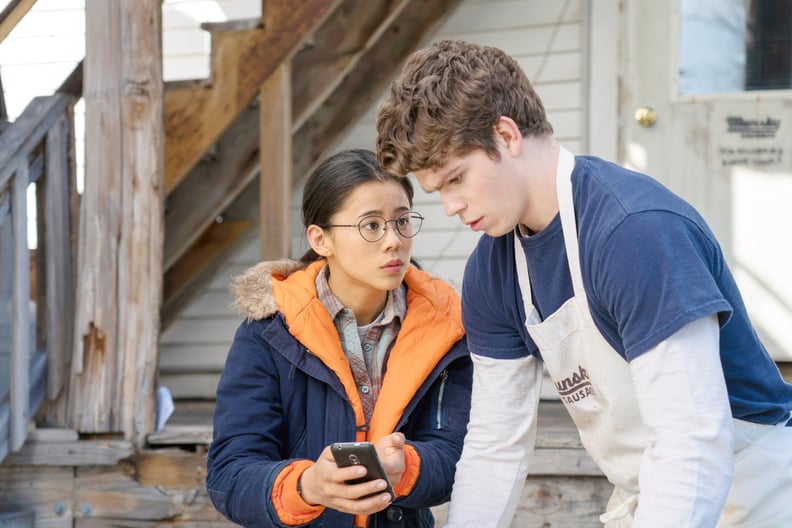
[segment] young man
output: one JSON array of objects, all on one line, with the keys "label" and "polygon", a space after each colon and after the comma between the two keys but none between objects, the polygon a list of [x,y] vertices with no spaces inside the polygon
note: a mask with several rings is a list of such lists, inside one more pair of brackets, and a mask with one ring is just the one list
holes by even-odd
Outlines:
[{"label": "young man", "polygon": [[585,448],[616,488],[601,522],[616,527],[784,526],[792,516],[792,385],[785,383],[750,323],[739,292],[719,246],[703,219],[691,206],[652,179],[592,156],[573,156],[556,141],[540,100],[515,60],[499,50],[458,41],[443,41],[412,55],[377,113],[377,155],[384,168],[400,176],[412,172],[426,192],[439,191],[446,212],[483,234],[467,265],[463,282],[463,319],[475,367],[471,418],[456,475],[448,526],[509,526],[527,473],[526,460],[533,448],[543,363],[578,429]]}]

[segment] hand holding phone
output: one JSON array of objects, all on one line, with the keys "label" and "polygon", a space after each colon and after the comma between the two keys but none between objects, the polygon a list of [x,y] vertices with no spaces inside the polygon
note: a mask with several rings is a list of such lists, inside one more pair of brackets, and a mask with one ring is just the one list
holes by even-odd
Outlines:
[{"label": "hand holding phone", "polygon": [[349,484],[355,484],[379,479],[383,479],[387,484],[385,491],[391,495],[391,499],[395,501],[395,495],[389,479],[379,459],[374,445],[369,442],[340,442],[332,444],[331,450],[338,467],[347,467],[355,465],[363,465],[367,470],[367,474],[363,477],[346,481]]}]

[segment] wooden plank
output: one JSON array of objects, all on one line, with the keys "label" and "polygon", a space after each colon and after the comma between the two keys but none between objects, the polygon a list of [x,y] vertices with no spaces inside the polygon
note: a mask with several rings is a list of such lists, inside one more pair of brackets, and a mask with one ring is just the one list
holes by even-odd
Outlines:
[{"label": "wooden plank", "polygon": [[170,344],[188,344],[192,343],[223,344],[228,345],[243,319],[238,316],[219,317],[181,318],[170,327],[163,335],[163,343]]},{"label": "wooden plank", "polygon": [[87,52],[85,61],[86,143],[103,155],[89,156],[86,162],[79,258],[75,336],[69,402],[69,424],[82,432],[122,432],[139,446],[154,426],[157,348],[162,277],[162,189],[164,130],[162,121],[161,8],[160,0],[125,0],[118,2],[87,0]]},{"label": "wooden plank", "polygon": [[63,93],[72,95],[77,99],[81,98],[83,93],[83,66],[84,60],[81,60],[63,82],[56,90],[57,93]]},{"label": "wooden plank", "polygon": [[567,528],[602,528],[598,515],[603,514],[614,487],[603,477],[529,477],[526,481],[518,507],[512,522],[512,526]]},{"label": "wooden plank", "polygon": [[345,130],[360,117],[382,92],[399,68],[404,59],[429,35],[452,9],[458,5],[459,0],[441,0],[430,2],[412,0],[387,27],[367,44],[368,48],[358,62],[356,68],[348,73],[330,97],[313,114],[296,133],[293,143],[295,165],[293,173],[295,184],[302,184],[309,173],[341,139]]},{"label": "wooden plank", "polygon": [[10,33],[33,6],[37,0],[10,0],[6,6],[0,14],[0,42],[3,42]]},{"label": "wooden plank", "polygon": [[260,145],[259,149],[260,171],[259,181],[260,189],[260,211],[259,216],[262,260],[273,260],[289,256],[290,228],[290,200],[292,187],[291,110],[291,69],[288,63],[282,63],[262,86],[260,93]]},{"label": "wooden plank", "polygon": [[121,431],[122,383],[123,368],[119,361],[117,348],[119,308],[123,301],[119,296],[119,256],[122,239],[122,209],[124,205],[122,178],[123,139],[121,126],[122,108],[122,50],[119,44],[121,31],[120,3],[86,0],[86,56],[84,61],[85,141],[99,155],[87,157],[85,161],[85,181],[81,210],[76,292],[75,326],[66,425],[85,432]]},{"label": "wooden plank", "polygon": [[[562,22],[580,21],[583,16],[583,0],[573,0],[569,2],[548,2],[544,0],[537,0],[495,1],[489,0],[481,3],[463,2],[451,18],[440,30],[444,34],[467,34],[508,29],[523,29],[533,26],[552,26]],[[514,16],[518,13],[525,13],[525,16]]]},{"label": "wooden plank", "polygon": [[156,380],[160,323],[159,314],[162,292],[163,203],[164,149],[162,54],[162,17],[161,0],[123,0],[120,14],[122,34],[119,43],[122,50],[123,68],[122,128],[124,153],[122,160],[124,195],[124,227],[122,234],[126,244],[121,249],[118,272],[123,279],[119,289],[124,314],[119,320],[119,357],[124,359],[123,373],[120,379],[123,389],[122,426],[126,437],[139,447],[145,446],[145,436],[153,430],[156,411]]},{"label": "wooden plank", "polygon": [[30,377],[30,267],[27,242],[27,218],[26,193],[28,185],[28,168],[26,156],[19,156],[11,193],[11,205],[14,255],[13,259],[12,344],[10,394],[10,451],[17,451],[22,447],[27,433],[27,424],[30,418],[29,411]]},{"label": "wooden plank", "polygon": [[165,274],[163,285],[163,302],[161,315],[163,330],[171,323],[180,309],[184,307],[187,299],[192,297],[196,291],[194,287],[200,278],[206,279],[219,267],[223,259],[228,257],[232,251],[240,242],[245,240],[244,236],[249,230],[252,222],[245,220],[213,223],[201,236],[189,251],[173,266]]},{"label": "wooden plank", "polygon": [[780,371],[782,376],[787,382],[792,383],[792,362],[777,362]]},{"label": "wooden plank", "polygon": [[[161,343],[160,360],[160,374],[193,373],[210,373],[222,371],[229,347],[227,343],[219,345],[207,345],[196,343],[192,343],[184,345],[172,345],[165,343]],[[239,321],[243,321],[240,316]]]},{"label": "wooden plank", "polygon": [[389,25],[405,8],[411,0],[402,0],[387,2],[373,2],[362,0],[344,0],[322,26],[312,35],[310,43],[298,52],[292,60],[293,82],[292,102],[293,112],[293,130],[298,130],[320,105],[329,97],[348,73],[356,68],[359,60],[369,47]]},{"label": "wooden plank", "polygon": [[137,453],[133,459],[136,470],[136,481],[143,486],[160,486],[166,488],[186,488],[201,487],[205,486],[206,470],[206,464],[205,455],[180,449],[169,449],[145,450]]},{"label": "wooden plank", "polygon": [[28,439],[29,442],[52,443],[75,442],[79,440],[79,434],[74,429],[56,428],[36,428],[29,432]]},{"label": "wooden plank", "polygon": [[[32,510],[35,514],[37,527],[56,528],[78,526],[107,527],[115,526],[120,527],[146,526],[162,528],[168,526],[225,527],[235,526],[222,518],[210,502],[203,484],[194,485],[195,478],[188,478],[181,483],[164,474],[162,482],[143,485],[133,479],[137,469],[128,463],[98,468],[93,467],[77,468],[70,467],[0,466],[0,511]],[[190,453],[194,458],[194,463],[204,467],[203,456]],[[178,458],[185,457],[173,453]]]},{"label": "wooden plank", "polygon": [[72,174],[69,157],[69,147],[71,126],[68,114],[64,114],[47,134],[45,151],[47,172],[43,186],[39,187],[44,195],[44,207],[39,214],[45,227],[43,240],[45,249],[46,304],[39,304],[46,309],[38,310],[45,313],[47,357],[47,392],[49,399],[55,399],[61,392],[67,375],[66,368],[71,349],[73,320],[63,314],[74,314],[73,293],[73,259],[71,243],[71,221],[69,181]]},{"label": "wooden plank", "polygon": [[0,462],[4,461],[9,451],[10,429],[10,408],[7,399],[7,395],[0,394]]},{"label": "wooden plank", "polygon": [[18,452],[9,454],[4,464],[22,466],[60,466],[66,462],[71,466],[96,466],[115,465],[119,460],[129,457],[134,451],[130,442],[121,440],[81,440],[68,442],[27,442]]},{"label": "wooden plank", "polygon": [[67,467],[17,466],[4,464],[0,466],[0,511],[19,509],[32,509],[36,515],[36,528],[71,528],[73,520],[73,468]]},{"label": "wooden plank", "polygon": [[164,492],[154,487],[143,486],[131,478],[126,471],[121,471],[115,467],[104,467],[102,468],[78,468],[74,484],[74,502],[81,507],[74,512],[75,518],[105,519],[106,525],[110,524],[108,520],[158,521],[171,519],[183,513],[186,493],[174,492]]},{"label": "wooden plank", "polygon": [[0,77],[0,134],[9,126],[7,105],[6,105],[4,92],[1,74]]},{"label": "wooden plank", "polygon": [[542,448],[537,448],[529,458],[528,465],[528,475],[557,476],[568,475],[589,476],[603,476],[602,472],[596,465],[585,450],[581,448],[574,449]]},{"label": "wooden plank", "polygon": [[[216,388],[220,378],[221,371],[207,373],[171,374],[164,374],[160,376],[161,383],[169,388],[176,399],[206,399],[208,400],[216,398]],[[230,337],[234,336],[232,332],[225,334]]]},{"label": "wooden plank", "polygon": [[[188,475],[187,480],[180,482],[164,474],[161,482],[151,481],[150,485],[144,485],[137,481],[138,467],[130,463],[113,468],[78,468],[75,483],[74,503],[81,506],[75,514],[76,520],[75,526],[155,526],[159,527],[174,526],[235,526],[222,518],[210,502],[203,481],[198,485],[193,485],[195,478]],[[206,467],[203,455],[194,455],[193,463]],[[83,520],[88,521],[93,520],[94,524],[83,524]],[[145,469],[146,474],[152,475],[151,470]]]},{"label": "wooden plank", "polygon": [[0,145],[0,190],[5,189],[11,175],[15,170],[14,160],[20,155],[27,156],[39,143],[55,122],[74,101],[72,96],[64,94],[54,94],[56,95],[35,97],[28,105],[22,113],[3,133],[3,141]]},{"label": "wooden plank", "polygon": [[168,425],[166,424],[162,431],[153,433],[148,436],[148,443],[153,446],[168,445],[207,445],[211,444],[213,431],[211,425]]},{"label": "wooden plank", "polygon": [[272,72],[295,52],[322,21],[336,8],[341,0],[305,0],[298,5],[291,3],[271,3],[265,11],[265,27],[242,31],[219,32],[213,35],[211,59],[212,89],[185,88],[167,91],[165,99],[166,156],[165,175],[165,193],[169,194],[201,157],[211,144],[215,143],[227,126],[251,100]]},{"label": "wooden plank", "polygon": [[163,268],[169,270],[185,252],[195,243],[198,238],[252,182],[260,170],[258,156],[259,110],[257,105],[244,108],[214,147],[212,155],[207,156],[190,171],[183,184],[172,190],[166,200],[165,221],[165,243],[163,253]]}]

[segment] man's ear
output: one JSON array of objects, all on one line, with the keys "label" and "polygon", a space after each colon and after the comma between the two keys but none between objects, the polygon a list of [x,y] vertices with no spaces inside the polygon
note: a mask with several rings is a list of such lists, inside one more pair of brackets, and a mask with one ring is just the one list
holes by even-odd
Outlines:
[{"label": "man's ear", "polygon": [[332,245],[324,229],[314,224],[312,224],[307,228],[306,235],[308,241],[312,249],[320,256],[326,257],[332,254]]},{"label": "man's ear", "polygon": [[511,118],[504,116],[500,116],[493,127],[496,137],[496,141],[502,144],[509,154],[513,156],[519,154],[522,146],[522,141],[523,137],[516,123]]}]

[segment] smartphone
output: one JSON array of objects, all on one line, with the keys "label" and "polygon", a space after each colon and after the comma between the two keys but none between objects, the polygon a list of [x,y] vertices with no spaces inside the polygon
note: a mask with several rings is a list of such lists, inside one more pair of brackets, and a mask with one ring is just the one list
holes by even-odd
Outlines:
[{"label": "smartphone", "polygon": [[[372,480],[383,479],[387,482],[387,487],[384,491],[391,495],[392,500],[395,500],[395,493],[379,459],[375,448],[373,444],[369,442],[339,442],[332,444],[331,450],[338,467],[346,467],[356,465],[362,465],[366,467],[368,473],[363,477],[346,481],[349,484],[355,484]],[[372,495],[382,493],[381,490]]]}]

